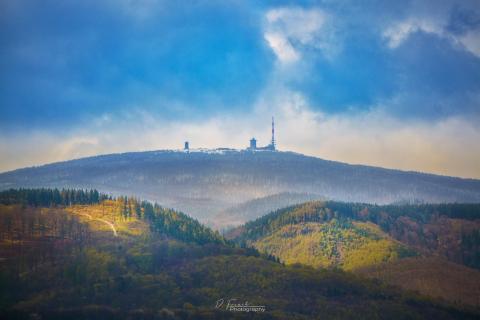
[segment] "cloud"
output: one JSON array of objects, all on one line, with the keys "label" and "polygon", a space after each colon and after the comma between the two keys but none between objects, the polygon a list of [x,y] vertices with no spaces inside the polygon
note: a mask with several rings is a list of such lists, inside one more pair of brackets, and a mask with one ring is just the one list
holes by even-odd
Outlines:
[{"label": "cloud", "polygon": [[349,3],[347,11],[337,7],[329,7],[325,9],[328,14],[327,25],[331,25],[335,42],[341,48],[331,60],[313,50],[299,51],[301,58],[284,78],[284,82],[290,89],[302,92],[312,107],[329,114],[362,112],[372,110],[379,106],[391,116],[408,121],[421,119],[426,121],[457,116],[466,116],[477,121],[480,114],[478,95],[480,91],[480,61],[474,53],[480,40],[476,35],[480,25],[477,5],[468,1],[452,3],[443,1],[433,2],[424,1],[408,3],[403,10],[389,11],[390,5],[375,8],[374,14],[363,11]]},{"label": "cloud", "polygon": [[462,48],[480,58],[480,13],[478,3],[467,1],[441,1],[438,6],[436,2],[430,3],[428,1],[420,5],[414,2],[410,9],[410,11],[403,20],[396,21],[386,27],[383,33],[383,37],[387,40],[388,48],[395,49],[401,45],[413,34],[417,32],[429,33],[448,40],[454,45]]},{"label": "cloud", "polygon": [[410,18],[410,19],[396,23],[387,28],[383,33],[383,37],[387,39],[388,45],[391,49],[394,49],[401,45],[412,33],[420,31],[428,33],[432,33],[441,35],[443,28],[438,22],[421,19],[416,19]]},{"label": "cloud", "polygon": [[69,127],[78,123],[95,114],[126,111],[133,105],[152,106],[150,111],[167,116],[173,112],[169,104],[188,106],[188,115],[210,115],[223,108],[236,109],[249,108],[266,81],[272,68],[274,56],[263,38],[262,21],[256,17],[256,13],[241,2],[210,1],[187,4],[169,1],[115,1],[99,2],[91,1],[58,3],[58,1],[46,0],[42,4],[29,0],[21,2],[6,0],[0,11],[0,70],[0,104],[0,126],[10,128],[28,123],[27,127],[48,125]]},{"label": "cloud", "polygon": [[469,51],[478,57],[480,57],[480,27],[479,29],[470,31],[462,35],[457,38],[460,43]]},{"label": "cloud", "polygon": [[478,57],[480,57],[480,28],[468,31],[461,35],[455,35],[448,32],[446,21],[443,21],[443,25],[440,21],[430,21],[419,18],[415,19],[409,19],[395,24],[389,27],[384,31],[383,36],[387,41],[389,48],[395,49],[401,45],[412,33],[419,32],[430,33],[449,40],[453,44],[461,47]]},{"label": "cloud", "polygon": [[329,57],[334,53],[334,46],[332,42],[332,29],[329,23],[329,16],[325,11],[318,8],[314,8],[306,9],[298,7],[282,7],[268,10],[265,15],[266,20],[266,24],[264,36],[270,46],[281,63],[290,63],[295,62],[302,58],[302,50],[315,49]]},{"label": "cloud", "polygon": [[419,122],[415,123],[403,123],[386,115],[373,112],[368,112],[354,117],[344,117],[340,116],[326,117],[322,123],[318,123],[309,129],[313,132],[307,138],[317,141],[306,145],[306,153],[315,153],[325,158],[333,160],[341,160],[352,163],[373,165],[383,167],[434,173],[454,176],[473,177],[480,178],[480,171],[477,164],[480,159],[480,151],[471,148],[480,137],[480,130],[467,120],[453,117],[440,120],[434,123]]},{"label": "cloud", "polygon": [[269,142],[269,116],[277,116],[279,147],[335,160],[465,176],[479,177],[478,168],[479,156],[474,145],[479,139],[478,128],[480,92],[480,19],[478,1],[464,0],[389,2],[344,0],[340,1],[304,2],[291,7],[289,1],[232,1],[182,2],[141,0],[67,2],[61,5],[56,1],[17,1],[5,0],[0,11],[0,159],[0,170],[102,153],[182,147],[183,140],[190,140],[193,147],[246,146],[251,135],[257,137],[261,145]]},{"label": "cloud", "polygon": [[280,61],[288,63],[297,61],[299,59],[300,55],[293,47],[288,40],[282,33],[278,33],[269,32],[265,34],[265,38],[272,49],[278,57]]},{"label": "cloud", "polygon": [[0,137],[0,151],[2,155],[0,171],[26,166],[104,153],[166,149],[182,149],[184,141],[189,140],[192,148],[208,148],[225,147],[246,148],[252,135],[257,138],[259,145],[268,144],[270,137],[270,116],[275,115],[278,146],[281,150],[295,151],[323,158],[345,162],[435,173],[456,176],[480,178],[480,150],[475,147],[480,139],[480,128],[464,118],[454,116],[433,122],[405,122],[390,116],[379,109],[353,114],[330,115],[312,109],[301,93],[286,89],[278,90],[276,95],[266,95],[257,101],[253,111],[249,116],[232,114],[212,117],[202,121],[167,121],[147,112],[136,113],[128,115],[104,115],[87,128],[73,130],[64,139],[51,132],[33,132],[13,137]]}]

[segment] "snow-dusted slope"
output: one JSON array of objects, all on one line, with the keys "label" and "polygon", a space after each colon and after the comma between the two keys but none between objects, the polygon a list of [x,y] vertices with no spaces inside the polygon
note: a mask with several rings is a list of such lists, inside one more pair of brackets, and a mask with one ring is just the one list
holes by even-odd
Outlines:
[{"label": "snow-dusted slope", "polygon": [[480,180],[465,179],[355,165],[329,161],[290,152],[278,152],[262,151],[256,152],[227,149],[204,149],[187,152],[170,150],[103,155],[12,171],[0,174],[0,189],[19,187],[61,187],[96,188],[101,191],[116,194],[133,195],[179,209],[203,220],[212,219],[215,214],[225,209],[252,199],[285,192],[305,193],[321,195],[337,200],[383,203],[408,200],[421,200],[431,202],[480,202]]}]

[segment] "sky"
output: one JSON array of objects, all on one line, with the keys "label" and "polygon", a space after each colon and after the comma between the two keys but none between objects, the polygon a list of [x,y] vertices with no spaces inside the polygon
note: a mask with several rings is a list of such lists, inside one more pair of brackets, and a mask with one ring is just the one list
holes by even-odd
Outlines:
[{"label": "sky", "polygon": [[0,171],[105,153],[181,148],[187,139],[193,148],[246,147],[250,138],[256,136],[260,145],[269,143],[271,117],[275,116],[278,148],[338,161],[480,179],[480,2],[476,0],[391,1],[379,0],[272,1],[226,0],[209,1],[99,0],[70,1],[2,0],[0,4]]}]

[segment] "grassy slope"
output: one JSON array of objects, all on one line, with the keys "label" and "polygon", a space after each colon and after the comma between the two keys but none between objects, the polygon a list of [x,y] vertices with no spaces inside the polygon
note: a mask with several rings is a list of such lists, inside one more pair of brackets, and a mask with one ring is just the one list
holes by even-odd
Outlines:
[{"label": "grassy slope", "polygon": [[134,236],[144,234],[148,232],[148,224],[143,220],[138,219],[133,213],[129,218],[125,218],[118,213],[122,210],[122,206],[120,202],[110,200],[106,200],[101,203],[94,205],[75,205],[66,207],[66,211],[78,217],[83,222],[88,223],[92,230],[111,232],[111,228],[105,223],[100,220],[108,221],[113,224],[119,235],[124,236]]},{"label": "grassy slope", "polygon": [[356,222],[340,223],[334,220],[324,223],[310,222],[284,226],[267,236],[259,239],[252,243],[254,247],[263,252],[275,255],[287,264],[299,263],[316,267],[330,268],[339,267],[345,270],[351,270],[384,262],[394,261],[410,253],[406,247],[394,240],[384,233],[373,223]]},{"label": "grassy slope", "polygon": [[[323,319],[380,318],[474,318],[475,314],[461,312],[447,307],[443,307],[413,295],[408,295],[347,273],[317,270],[304,267],[286,267],[255,255],[245,249],[233,248],[217,243],[204,244],[186,243],[167,237],[158,237],[150,233],[141,222],[133,218],[129,221],[114,216],[115,209],[97,205],[89,207],[81,206],[69,208],[67,215],[63,209],[23,208],[0,207],[0,217],[17,216],[35,217],[30,227],[23,229],[21,221],[13,226],[12,237],[20,237],[24,240],[12,245],[17,249],[17,256],[0,265],[0,313],[21,315],[36,313],[48,318],[147,318],[152,319],[173,318],[252,318],[251,314],[220,312],[213,307],[217,299],[233,297],[256,304],[266,304],[267,314],[257,315],[261,318],[307,319],[321,314]],[[69,226],[73,225],[85,236],[86,228],[92,233],[86,236],[87,241],[66,234],[72,246],[57,246],[64,241],[51,223]],[[119,236],[115,238],[107,226],[89,220],[79,213],[87,213],[103,219],[112,218],[119,229]],[[32,242],[44,243],[42,251],[25,251],[25,246],[31,246]],[[52,242],[44,242],[46,233]],[[40,214],[45,214],[43,221],[37,219]],[[133,225],[134,232],[124,231]],[[34,253],[38,253],[38,257],[30,261]],[[39,227],[50,231],[43,234]],[[24,230],[33,230],[30,236]],[[62,216],[64,220],[58,220],[56,216]]]}]

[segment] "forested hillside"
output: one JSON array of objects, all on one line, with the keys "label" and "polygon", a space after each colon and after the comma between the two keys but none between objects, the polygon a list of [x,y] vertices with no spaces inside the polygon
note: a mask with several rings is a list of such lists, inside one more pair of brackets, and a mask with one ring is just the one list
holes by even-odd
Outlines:
[{"label": "forested hillside", "polygon": [[317,201],[278,210],[246,224],[236,230],[231,231],[231,238],[235,238],[239,242],[253,242],[270,235],[285,226],[313,223],[327,224],[333,221],[339,221],[344,224],[353,221],[373,223],[392,238],[399,241],[421,253],[439,254],[455,262],[480,269],[480,204],[432,204],[410,205],[387,205],[383,206],[357,203],[346,203],[330,201]]},{"label": "forested hillside", "polygon": [[[461,301],[469,304],[480,305],[480,300],[470,297],[479,293],[480,283],[480,237],[480,204],[396,205],[383,206],[354,203],[344,203],[329,201],[317,201],[289,207],[275,211],[256,220],[230,231],[227,236],[243,246],[253,246],[262,252],[276,256],[283,262],[290,265],[298,263],[319,268],[340,268],[356,272],[429,295],[439,296],[452,301]],[[442,288],[449,289],[449,293],[442,293]],[[440,279],[449,283],[439,283]]]},{"label": "forested hillside", "polygon": [[[88,216],[101,209],[101,212],[97,213],[96,218],[108,218],[114,223],[121,221],[131,221],[135,220],[144,221],[150,226],[151,231],[172,236],[184,241],[191,241],[199,243],[216,242],[223,244],[224,240],[219,234],[204,226],[194,219],[181,212],[162,207],[156,203],[153,204],[147,201],[141,201],[132,197],[120,197],[114,198],[100,193],[96,190],[50,189],[22,189],[18,190],[12,189],[0,192],[0,203],[5,205],[14,204],[28,205],[36,207],[66,207],[67,212],[78,213]],[[26,224],[33,227],[32,223],[21,223],[24,228]],[[5,223],[4,226],[10,226],[10,223]],[[97,205],[102,203],[101,208]],[[23,229],[19,233],[24,233]]]},{"label": "forested hillside", "polygon": [[[184,214],[147,202],[125,197],[109,198],[90,204],[75,203],[43,205],[39,203],[28,205],[20,201],[15,205],[9,195],[9,204],[0,204],[0,318],[5,319],[190,319],[308,319],[321,315],[323,319],[379,318],[390,319],[420,318],[473,319],[479,316],[478,311],[432,300],[341,271],[318,270],[302,266],[284,266],[273,257],[261,254],[253,248],[239,248]],[[219,299],[234,299],[241,303],[265,307],[265,312],[252,313],[228,311],[225,306],[217,307]]]},{"label": "forested hillside", "polygon": [[100,194],[97,190],[69,189],[56,189],[41,188],[39,189],[13,189],[5,190],[0,192],[0,203],[5,205],[14,204],[18,204],[34,206],[42,206],[46,207],[51,206],[68,206],[76,204],[95,204],[107,199],[112,199],[112,197],[104,194]]},{"label": "forested hillside", "polygon": [[379,264],[357,270],[356,273],[365,276],[409,290],[413,290],[432,297],[440,297],[448,301],[466,304],[476,306],[480,306],[480,271],[449,261],[439,256],[431,255],[423,255],[401,259],[391,262]]},{"label": "forested hillside", "polygon": [[249,243],[260,251],[269,253],[279,258],[287,264],[300,263],[318,268],[330,268],[337,267],[346,270],[354,270],[362,267],[374,265],[384,262],[392,262],[404,257],[416,255],[415,251],[392,239],[382,232],[374,224],[339,220],[335,219],[328,222],[322,223],[309,222],[283,226],[268,236]]},{"label": "forested hillside", "polygon": [[[126,194],[157,202],[169,207],[188,213],[203,222],[215,222],[217,215],[254,199],[288,193],[319,195],[327,199],[384,204],[395,202],[480,202],[480,180],[466,179],[348,164],[320,159],[291,152],[257,152],[227,149],[193,150],[187,152],[170,150],[106,155],[86,158],[0,173],[0,190],[12,188],[87,188],[118,196]],[[222,215],[231,219],[221,220],[225,226],[236,222],[236,215]],[[246,217],[254,218],[280,207],[268,207],[266,211]]]}]

